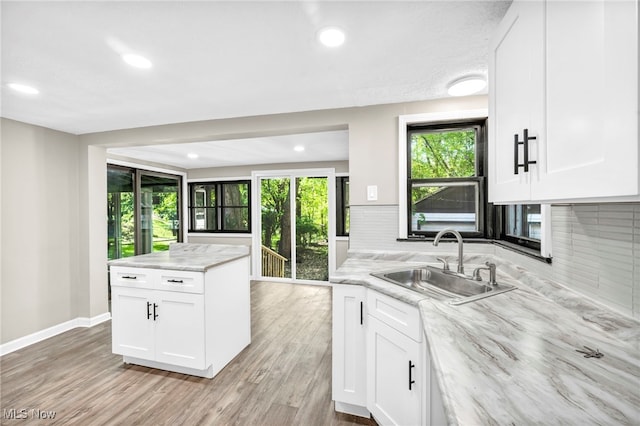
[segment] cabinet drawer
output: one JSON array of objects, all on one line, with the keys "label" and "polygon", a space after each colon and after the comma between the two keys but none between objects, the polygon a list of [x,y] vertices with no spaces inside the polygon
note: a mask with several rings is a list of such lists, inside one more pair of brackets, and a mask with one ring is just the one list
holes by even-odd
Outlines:
[{"label": "cabinet drawer", "polygon": [[155,269],[123,267],[110,267],[110,280],[111,286],[120,287],[142,288],[147,289],[152,289],[156,280],[157,275]]},{"label": "cabinet drawer", "polygon": [[204,273],[200,272],[167,270],[159,270],[160,277],[157,289],[162,290],[190,293],[203,293],[204,285]]},{"label": "cabinet drawer", "polygon": [[422,342],[422,336],[420,318],[418,308],[375,291],[368,290],[367,295],[367,304],[368,314],[376,318],[410,338],[417,342]]}]

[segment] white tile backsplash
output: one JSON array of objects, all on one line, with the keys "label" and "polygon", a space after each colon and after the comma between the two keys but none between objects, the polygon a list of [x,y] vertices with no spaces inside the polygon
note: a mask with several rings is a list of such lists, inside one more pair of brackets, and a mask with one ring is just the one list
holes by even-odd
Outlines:
[{"label": "white tile backsplash", "polygon": [[[535,273],[571,288],[622,313],[640,319],[640,203],[560,205],[552,207],[552,231],[553,263],[549,265],[498,247],[486,244],[465,244],[465,252],[496,254],[519,264]],[[360,250],[405,250],[423,252],[452,252],[456,249],[447,243],[434,248],[430,242],[397,242],[398,228],[398,205],[360,206],[351,206],[350,248]]]}]

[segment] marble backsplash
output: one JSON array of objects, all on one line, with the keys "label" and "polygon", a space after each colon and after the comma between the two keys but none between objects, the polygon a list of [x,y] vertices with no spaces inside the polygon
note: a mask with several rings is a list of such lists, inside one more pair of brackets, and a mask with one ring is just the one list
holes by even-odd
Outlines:
[{"label": "marble backsplash", "polygon": [[[623,314],[640,319],[640,203],[608,203],[597,204],[556,205],[552,207],[552,239],[553,261],[550,265],[490,244],[465,244],[465,254],[494,254],[507,259],[541,276],[574,290]],[[355,206],[351,208],[350,250],[384,250],[424,252],[440,252],[456,250],[446,244],[434,248],[430,242],[397,242],[398,206],[394,205]]]}]

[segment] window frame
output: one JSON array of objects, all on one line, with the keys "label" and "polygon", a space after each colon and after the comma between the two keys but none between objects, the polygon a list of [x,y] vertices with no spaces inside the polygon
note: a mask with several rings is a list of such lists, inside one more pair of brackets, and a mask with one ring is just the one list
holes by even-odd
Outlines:
[{"label": "window frame", "polygon": [[348,211],[350,216],[349,208],[350,208],[348,200],[349,196],[348,189],[349,175],[335,175],[336,189],[336,237],[349,237],[349,231],[347,228],[346,214]]},{"label": "window frame", "polygon": [[[251,179],[230,179],[228,180],[220,179],[211,181],[192,181],[188,182],[188,203],[187,207],[188,219],[188,233],[201,234],[252,234],[252,186]],[[231,208],[242,208],[247,210],[247,219],[248,223],[247,230],[229,229],[224,229],[224,210]],[[247,186],[247,205],[232,206],[224,204],[224,185],[243,184]],[[212,186],[215,193],[215,206],[194,206],[194,196],[196,192],[195,185]],[[213,209],[215,229],[210,228],[198,230],[194,229],[196,213],[196,209],[204,209],[208,210]]]},{"label": "window frame", "polygon": [[[414,184],[442,185],[455,184],[450,186],[473,184],[477,189],[475,200],[476,204],[476,231],[459,231],[464,238],[486,238],[492,227],[486,218],[493,216],[486,213],[491,207],[486,201],[486,178],[485,174],[488,170],[486,166],[487,152],[487,118],[477,118],[426,123],[414,123],[406,126],[406,144],[404,148],[406,153],[406,214],[406,232],[413,237],[434,237],[438,231],[421,231],[412,229],[412,190]],[[418,133],[457,131],[465,129],[475,129],[475,154],[474,163],[475,175],[468,177],[418,178],[412,178],[411,173],[412,168],[411,149],[411,134]]]}]

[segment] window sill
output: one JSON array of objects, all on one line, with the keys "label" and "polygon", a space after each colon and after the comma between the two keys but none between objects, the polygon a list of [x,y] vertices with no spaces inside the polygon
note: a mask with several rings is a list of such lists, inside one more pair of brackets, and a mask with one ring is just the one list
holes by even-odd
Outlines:
[{"label": "window sill", "polygon": [[193,237],[219,237],[242,238],[251,238],[253,233],[247,233],[221,232],[193,231],[189,231],[186,236]]},{"label": "window sill", "polygon": [[[538,251],[502,240],[495,240],[483,238],[463,238],[463,244],[492,244],[518,253],[532,258],[548,264],[552,264],[552,258],[542,256]],[[398,242],[433,242],[434,238],[432,237],[424,237],[414,236],[416,237],[400,238],[395,239]],[[456,242],[455,238],[444,238],[440,241],[449,241]]]},{"label": "window sill", "polygon": [[552,264],[552,258],[542,256],[539,251],[529,248],[513,243],[501,240],[494,240],[493,243],[495,245],[518,253],[534,259],[548,264]]}]

